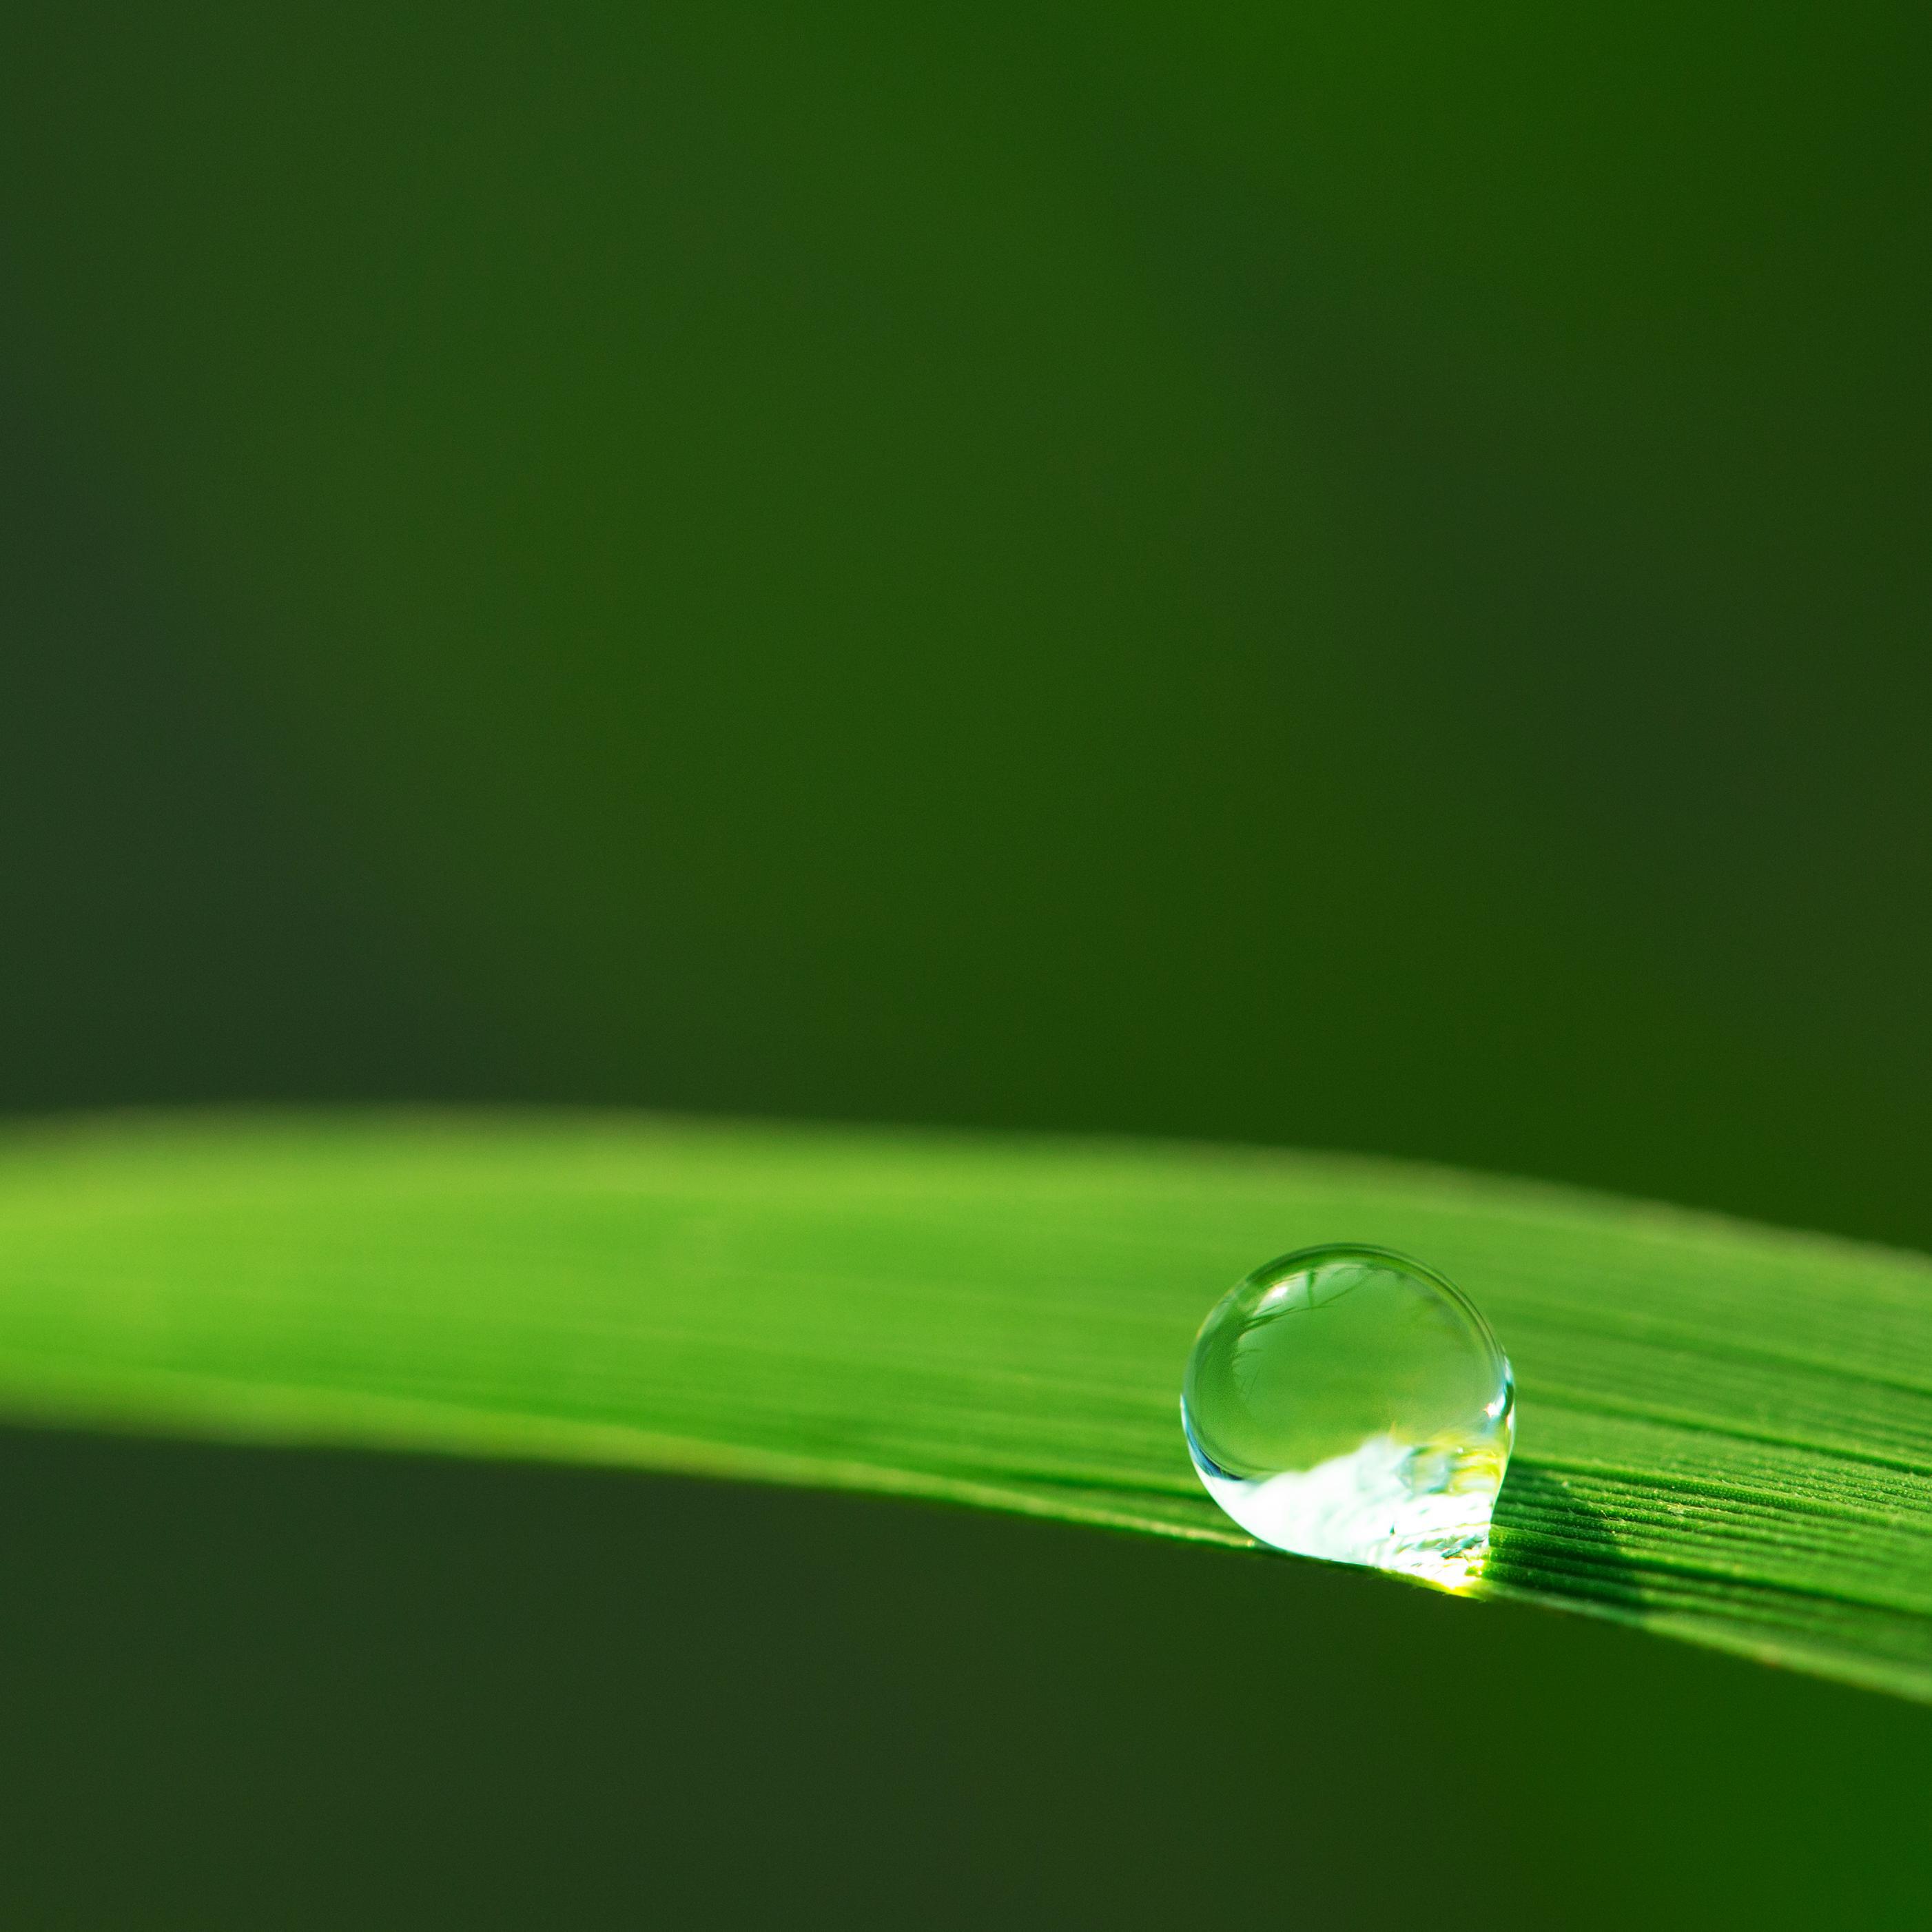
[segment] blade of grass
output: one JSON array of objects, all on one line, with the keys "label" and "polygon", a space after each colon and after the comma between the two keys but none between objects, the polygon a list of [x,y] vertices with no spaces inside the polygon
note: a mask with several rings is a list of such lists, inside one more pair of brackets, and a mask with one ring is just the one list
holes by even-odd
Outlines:
[{"label": "blade of grass", "polygon": [[1318,1240],[1354,1238],[1408,1250],[1450,1273],[1489,1313],[1518,1370],[1521,1428],[1486,1591],[1575,1608],[1916,1698],[1932,1700],[1932,1264],[1918,1258],[1562,1191],[1392,1164],[1252,1150],[693,1124],[623,1117],[482,1115],[136,1119],[16,1132],[0,1145],[0,1413],[55,1423],[568,1460],[918,1495],[1205,1540],[1245,1542],[1196,1486],[1174,1409],[1181,1364],[1199,1317],[1230,1282],[1262,1258]]}]

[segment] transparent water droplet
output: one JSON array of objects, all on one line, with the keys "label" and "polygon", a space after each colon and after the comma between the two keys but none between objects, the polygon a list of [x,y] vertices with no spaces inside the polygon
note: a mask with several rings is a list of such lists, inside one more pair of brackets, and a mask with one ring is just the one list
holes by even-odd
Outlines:
[{"label": "transparent water droplet", "polygon": [[1482,1315],[1448,1280],[1414,1261],[1372,1246],[1335,1244],[1303,1250],[1264,1264],[1238,1285],[1210,1311],[1192,1347],[1184,1382],[1180,1410],[1190,1454],[1204,1486],[1232,1518],[1258,1540],[1287,1551],[1398,1572],[1454,1590],[1475,1581],[1488,1557],[1490,1522],[1514,1441],[1514,1391],[1510,1364]]}]

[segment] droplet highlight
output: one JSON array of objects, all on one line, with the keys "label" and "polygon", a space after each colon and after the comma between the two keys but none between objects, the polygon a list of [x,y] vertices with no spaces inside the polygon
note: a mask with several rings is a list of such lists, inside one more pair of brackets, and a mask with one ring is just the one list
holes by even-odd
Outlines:
[{"label": "droplet highlight", "polygon": [[1454,1591],[1479,1578],[1489,1555],[1491,1518],[1514,1442],[1514,1390],[1510,1364],[1480,1312],[1444,1277],[1418,1262],[1381,1248],[1339,1244],[1302,1250],[1264,1264],[1237,1285],[1208,1315],[1186,1366],[1180,1407],[1190,1453],[1204,1486],[1229,1516],[1258,1540],[1286,1551],[1396,1572]]}]

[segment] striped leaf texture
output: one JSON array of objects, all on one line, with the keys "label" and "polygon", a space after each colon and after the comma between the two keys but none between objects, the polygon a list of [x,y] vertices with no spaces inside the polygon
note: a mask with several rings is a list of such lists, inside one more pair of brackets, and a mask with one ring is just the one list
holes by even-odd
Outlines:
[{"label": "striped leaf texture", "polygon": [[14,1130],[0,1148],[0,1412],[55,1425],[605,1463],[724,1478],[902,1493],[1204,1541],[1246,1542],[1198,1487],[1177,1422],[1181,1366],[1201,1317],[1232,1282],[1269,1256],[1318,1240],[1358,1240],[1408,1251],[1450,1275],[1487,1313],[1517,1369],[1520,1428],[1484,1592],[1581,1611],[1922,1700],[1932,1692],[1932,1263],[1919,1257],[1550,1188],[1396,1164],[1252,1150],[699,1124],[630,1116],[501,1114],[137,1118]]}]

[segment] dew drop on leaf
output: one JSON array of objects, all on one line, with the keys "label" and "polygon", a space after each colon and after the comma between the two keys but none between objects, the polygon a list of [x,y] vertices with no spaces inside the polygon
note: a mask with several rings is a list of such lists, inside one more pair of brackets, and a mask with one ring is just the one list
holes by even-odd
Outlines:
[{"label": "dew drop on leaf", "polygon": [[1208,1315],[1187,1363],[1181,1396],[1182,1420],[1194,1466],[1208,1492],[1235,1522],[1261,1542],[1296,1553],[1384,1569],[1456,1590],[1479,1578],[1489,1554],[1490,1520],[1513,1444],[1515,1395],[1510,1364],[1481,1313],[1445,1278],[1419,1263],[1378,1248],[1339,1244],[1302,1250],[1264,1264],[1237,1285]]}]

